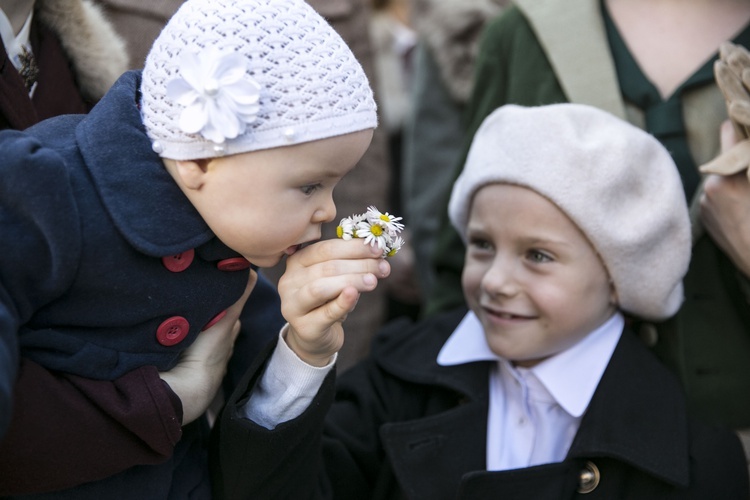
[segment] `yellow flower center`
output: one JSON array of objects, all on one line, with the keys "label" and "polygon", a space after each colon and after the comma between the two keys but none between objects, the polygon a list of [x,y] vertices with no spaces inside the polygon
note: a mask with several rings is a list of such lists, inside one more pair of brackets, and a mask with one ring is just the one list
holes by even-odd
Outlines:
[{"label": "yellow flower center", "polygon": [[387,257],[391,257],[395,255],[398,251],[398,249],[396,248],[392,248],[386,255]]},{"label": "yellow flower center", "polygon": [[382,235],[383,233],[383,228],[378,225],[374,225],[372,226],[371,226],[370,230],[373,235],[377,237]]},{"label": "yellow flower center", "polygon": [[338,238],[342,238],[344,233],[343,227],[339,225],[336,229],[336,233]]},{"label": "yellow flower center", "polygon": [[382,220],[386,222],[390,222],[390,217],[388,215],[382,214],[378,217]]}]

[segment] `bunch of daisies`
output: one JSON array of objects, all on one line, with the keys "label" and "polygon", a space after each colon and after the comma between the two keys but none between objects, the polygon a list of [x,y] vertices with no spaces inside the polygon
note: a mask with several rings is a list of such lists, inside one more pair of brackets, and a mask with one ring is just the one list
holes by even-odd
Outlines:
[{"label": "bunch of daisies", "polygon": [[403,230],[404,225],[398,222],[403,218],[391,216],[388,212],[382,213],[375,206],[370,206],[364,214],[356,215],[342,219],[336,229],[338,238],[349,240],[353,238],[365,239],[364,244],[376,245],[383,250],[383,257],[391,257],[397,253],[404,243],[403,239],[398,234]]}]

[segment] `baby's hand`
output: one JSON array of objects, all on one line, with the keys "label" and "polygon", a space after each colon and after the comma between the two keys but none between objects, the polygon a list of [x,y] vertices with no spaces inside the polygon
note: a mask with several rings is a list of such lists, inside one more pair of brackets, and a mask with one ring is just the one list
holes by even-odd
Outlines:
[{"label": "baby's hand", "polygon": [[160,373],[160,377],[164,380],[181,400],[183,407],[183,425],[191,422],[201,416],[212,402],[226,373],[228,362],[232,354],[234,343],[240,330],[239,316],[257,281],[257,274],[251,270],[247,288],[240,299],[227,310],[227,314],[214,325],[199,334],[195,342],[183,352],[177,365],[167,372]]},{"label": "baby's hand", "polygon": [[303,361],[314,366],[323,366],[329,363],[331,358],[343,345],[343,331],[342,324],[349,312],[353,310],[361,293],[373,290],[377,285],[378,279],[388,277],[391,267],[382,257],[383,250],[356,239],[348,241],[333,239],[319,242],[302,249],[288,258],[285,274],[280,278],[278,288],[282,304],[282,313],[289,325],[286,335],[286,343]]}]

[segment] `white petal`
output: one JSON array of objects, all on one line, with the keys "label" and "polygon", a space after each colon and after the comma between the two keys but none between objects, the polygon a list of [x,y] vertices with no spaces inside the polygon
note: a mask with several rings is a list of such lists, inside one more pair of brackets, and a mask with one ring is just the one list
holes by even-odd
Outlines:
[{"label": "white petal", "polygon": [[231,109],[225,106],[222,106],[220,102],[216,101],[211,101],[208,105],[208,113],[209,121],[213,127],[225,138],[235,138],[239,134],[240,124],[238,119]]},{"label": "white petal", "polygon": [[204,73],[201,62],[198,57],[194,53],[187,51],[182,53],[180,69],[180,74],[187,84],[197,91],[201,91],[203,86],[202,83],[202,77]]},{"label": "white petal", "polygon": [[167,98],[176,103],[182,106],[189,106],[200,96],[182,77],[171,81],[167,84],[166,93]]},{"label": "white petal", "polygon": [[205,108],[204,103],[199,101],[183,110],[179,119],[179,124],[180,129],[189,134],[197,133],[203,129],[207,121],[207,114]]},{"label": "white petal", "polygon": [[246,72],[247,68],[247,61],[245,57],[235,52],[233,52],[220,57],[216,62],[216,67],[214,75],[216,77],[225,85],[231,84],[242,79]]}]

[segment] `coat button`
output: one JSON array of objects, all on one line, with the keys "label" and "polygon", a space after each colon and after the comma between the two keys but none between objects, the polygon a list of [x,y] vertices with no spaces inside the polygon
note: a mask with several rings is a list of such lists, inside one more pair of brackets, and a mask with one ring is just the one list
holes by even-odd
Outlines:
[{"label": "coat button", "polygon": [[194,250],[191,249],[184,252],[174,255],[162,257],[162,264],[170,271],[176,273],[181,272],[188,268],[194,259]]},{"label": "coat button", "polygon": [[172,346],[182,341],[187,335],[190,327],[189,322],[183,317],[175,316],[169,318],[160,324],[157,329],[156,336],[159,343],[165,346]]},{"label": "coat button", "polygon": [[589,493],[595,490],[599,484],[600,480],[600,473],[598,468],[592,461],[587,461],[579,474],[579,480],[578,493],[585,494]]},{"label": "coat button", "polygon": [[227,314],[227,310],[224,310],[211,319],[202,329],[201,331],[204,331],[215,325],[218,322]]},{"label": "coat button", "polygon": [[658,331],[655,325],[651,323],[643,323],[639,328],[638,335],[644,344],[648,347],[653,347],[657,344],[659,337]]},{"label": "coat button", "polygon": [[247,259],[240,257],[235,258],[231,258],[222,260],[217,263],[217,268],[222,271],[238,271],[246,269],[250,267],[250,263]]}]

